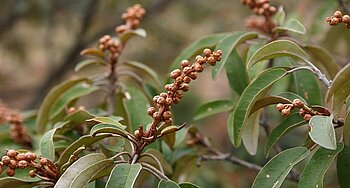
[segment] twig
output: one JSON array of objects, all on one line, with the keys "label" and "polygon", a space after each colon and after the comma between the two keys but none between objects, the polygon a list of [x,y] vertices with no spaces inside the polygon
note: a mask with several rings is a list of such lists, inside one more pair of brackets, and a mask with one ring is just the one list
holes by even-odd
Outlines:
[{"label": "twig", "polygon": [[326,74],[324,74],[314,65],[309,61],[308,60],[304,60],[308,65],[309,66],[305,66],[297,67],[288,71],[289,73],[294,72],[300,70],[308,70],[317,76],[317,77],[321,82],[325,84],[328,89],[331,85],[332,81],[327,79],[325,75]]},{"label": "twig", "polygon": [[139,161],[142,157],[148,157],[152,159],[156,162],[158,166],[160,171],[164,174],[164,170],[162,166],[160,161],[153,155],[149,153],[145,153],[143,154],[139,157]]},{"label": "twig", "polygon": [[342,9],[343,13],[348,14],[350,14],[350,9],[348,5],[343,1],[345,0],[337,0],[338,2],[338,3]]},{"label": "twig", "polygon": [[162,173],[157,169],[151,165],[148,164],[143,162],[138,162],[142,165],[143,169],[147,170],[148,171],[157,177],[157,178],[166,180],[170,180],[167,176]]}]

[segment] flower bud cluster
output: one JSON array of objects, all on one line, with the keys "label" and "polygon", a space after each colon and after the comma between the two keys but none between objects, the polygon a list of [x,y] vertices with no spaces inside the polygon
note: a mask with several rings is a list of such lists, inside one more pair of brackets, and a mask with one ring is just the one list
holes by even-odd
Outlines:
[{"label": "flower bud cluster", "polygon": [[116,27],[115,31],[119,34],[123,34],[125,31],[129,30],[133,30],[139,27],[140,21],[144,16],[146,12],[144,8],[139,4],[137,4],[132,7],[129,7],[126,12],[122,14],[121,18],[124,20],[125,20],[125,25],[121,25],[117,27]]},{"label": "flower bud cluster", "polygon": [[122,49],[122,45],[120,44],[119,40],[113,38],[109,35],[106,35],[101,38],[100,37],[99,44],[99,49],[102,51],[108,51],[109,53],[109,59],[111,62],[115,62],[117,61]]},{"label": "flower bud cluster", "polygon": [[304,102],[299,99],[294,99],[292,103],[293,104],[285,104],[279,103],[276,105],[276,109],[280,111],[282,116],[288,116],[291,114],[291,110],[295,109],[293,108],[298,108],[299,110],[299,115],[303,117],[305,121],[309,121],[313,115],[321,115],[323,114],[313,110],[312,110],[305,105]]},{"label": "flower bud cluster", "polygon": [[0,124],[5,123],[7,123],[6,122],[10,124],[10,134],[12,139],[17,143],[30,146],[32,142],[32,140],[28,133],[27,134],[27,129],[24,124],[23,121],[23,119],[20,113],[14,110],[8,108],[4,106],[0,106]]},{"label": "flower bud cluster", "polygon": [[340,23],[344,23],[346,25],[349,30],[350,26],[350,16],[348,15],[341,15],[343,14],[339,11],[335,11],[333,15],[329,17],[326,18],[326,21],[330,24],[328,25],[335,26]]},{"label": "flower bud cluster", "polygon": [[6,173],[9,176],[14,176],[15,174],[15,169],[21,169],[34,168],[34,170],[29,171],[29,176],[32,177],[38,176],[39,177],[52,180],[58,180],[60,176],[59,170],[58,169],[52,162],[45,158],[40,158],[38,163],[38,158],[35,153],[30,152],[24,153],[20,153],[16,150],[10,149],[9,151],[8,149],[6,155],[1,158],[0,167],[0,173],[2,172],[2,168],[6,166],[7,166]]},{"label": "flower bud cluster", "polygon": [[277,10],[276,7],[272,6],[269,4],[269,0],[241,0],[241,3],[245,5],[248,5],[253,12],[258,15],[270,16],[270,17],[274,15],[275,14]]}]

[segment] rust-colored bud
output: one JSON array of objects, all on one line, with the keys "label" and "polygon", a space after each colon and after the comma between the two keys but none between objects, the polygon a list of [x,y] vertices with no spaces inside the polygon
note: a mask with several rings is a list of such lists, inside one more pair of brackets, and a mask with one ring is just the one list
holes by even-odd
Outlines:
[{"label": "rust-colored bud", "polygon": [[180,99],[176,97],[174,99],[173,97],[173,102],[174,104],[178,104],[180,101]]},{"label": "rust-colored bud", "polygon": [[312,117],[311,114],[305,114],[304,116],[304,120],[307,121],[309,121],[311,118]]},{"label": "rust-colored bud", "polygon": [[164,86],[165,90],[170,91],[171,84],[167,84]]},{"label": "rust-colored bud", "polygon": [[34,161],[37,157],[35,153],[33,153],[29,152],[31,153],[26,153],[25,156],[25,160],[29,162],[32,161]]},{"label": "rust-colored bud", "polygon": [[40,164],[43,165],[47,165],[48,163],[48,159],[46,158],[41,158],[40,160]]},{"label": "rust-colored bud", "polygon": [[203,72],[204,68],[204,66],[198,63],[195,63],[194,68],[195,71],[198,72]]},{"label": "rust-colored bud", "polygon": [[76,108],[74,107],[70,107],[68,110],[69,115],[70,114],[76,112]]},{"label": "rust-colored bud", "polygon": [[300,116],[304,116],[306,112],[303,108],[300,108],[299,110],[299,114]]},{"label": "rust-colored bud", "polygon": [[265,10],[264,8],[259,8],[257,12],[257,14],[261,15],[264,14]]},{"label": "rust-colored bud", "polygon": [[185,76],[183,79],[183,82],[188,83],[192,82],[191,81],[191,78],[189,76]]},{"label": "rust-colored bud", "polygon": [[165,103],[165,98],[161,97],[159,97],[157,101],[157,103],[162,105],[163,104]]},{"label": "rust-colored bud", "polygon": [[334,17],[338,18],[342,18],[342,13],[339,11],[335,11],[333,15]]},{"label": "rust-colored bud", "polygon": [[330,22],[330,26],[331,24],[333,26],[338,24],[339,22],[338,18],[333,17]]},{"label": "rust-colored bud", "polygon": [[10,159],[11,161],[10,157],[6,156],[3,156],[2,159],[3,164],[7,165],[8,163],[9,165]]},{"label": "rust-colored bud", "polygon": [[160,97],[167,98],[167,94],[164,92],[163,92],[159,94]]},{"label": "rust-colored bud", "polygon": [[299,99],[294,99],[292,104],[294,105],[292,106],[299,107],[303,107],[304,105],[304,103]]},{"label": "rust-colored bud", "polygon": [[138,129],[134,131],[134,134],[137,139],[140,140],[142,136],[141,135],[139,130]]},{"label": "rust-colored bud", "polygon": [[269,11],[271,14],[275,14],[277,11],[276,7],[272,6],[269,7]]},{"label": "rust-colored bud", "polygon": [[184,74],[186,74],[187,75],[190,71],[191,73],[191,68],[189,67],[184,67],[183,70]]},{"label": "rust-colored bud", "polygon": [[345,15],[342,17],[342,21],[345,23],[350,23],[350,16],[349,15]]},{"label": "rust-colored bud", "polygon": [[276,109],[280,111],[284,109],[285,105],[281,103],[279,103],[276,105]]},{"label": "rust-colored bud", "polygon": [[330,22],[331,21],[331,17],[326,17],[325,21],[326,19],[326,22]]},{"label": "rust-colored bud", "polygon": [[195,80],[197,78],[197,74],[199,73],[195,72],[191,72],[188,76],[193,80]]},{"label": "rust-colored bud", "polygon": [[172,117],[172,113],[169,111],[165,111],[163,114],[163,118],[166,119],[168,119]]},{"label": "rust-colored bud", "polygon": [[9,176],[14,176],[15,174],[15,170],[11,168],[7,168],[6,170],[6,174]]},{"label": "rust-colored bud", "polygon": [[11,149],[7,151],[7,156],[9,156],[11,158],[15,158],[18,153],[16,150]]},{"label": "rust-colored bud", "polygon": [[182,72],[181,71],[180,69],[177,69],[173,70],[170,74],[170,76],[174,79],[175,79],[180,76]]},{"label": "rust-colored bud", "polygon": [[22,160],[18,162],[18,167],[23,169],[27,167],[28,167],[28,162],[24,160]]},{"label": "rust-colored bud", "polygon": [[204,49],[203,53],[206,57],[210,57],[210,56],[212,52],[210,49],[206,48],[207,49]]},{"label": "rust-colored bud", "polygon": [[16,158],[17,161],[25,160],[26,158],[26,154],[21,153],[17,155]]},{"label": "rust-colored bud", "polygon": [[173,103],[173,102],[172,98],[168,98],[170,97],[166,98],[166,100],[165,104],[169,106]]},{"label": "rust-colored bud", "polygon": [[182,60],[181,62],[181,66],[184,67],[188,67],[190,64],[191,63],[187,60]]},{"label": "rust-colored bud", "polygon": [[35,170],[30,170],[28,174],[30,177],[34,178],[35,176]]},{"label": "rust-colored bud", "polygon": [[185,92],[187,92],[189,89],[189,85],[187,83],[183,83],[181,84],[179,89],[180,89]]},{"label": "rust-colored bud", "polygon": [[180,99],[183,98],[184,95],[182,91],[180,89],[178,92],[177,90],[176,97]]},{"label": "rust-colored bud", "polygon": [[216,62],[216,61],[214,57],[209,57],[208,56],[207,61],[211,66],[215,66]]},{"label": "rust-colored bud", "polygon": [[284,116],[289,116],[290,114],[290,109],[289,108],[285,108],[287,109],[283,109],[281,112],[281,115]]},{"label": "rust-colored bud", "polygon": [[153,101],[156,103],[157,103],[159,96],[157,95],[153,97]]},{"label": "rust-colored bud", "polygon": [[149,107],[147,110],[147,112],[149,116],[153,116],[153,115],[156,111],[157,110],[153,107]]},{"label": "rust-colored bud", "polygon": [[160,117],[160,116],[159,112],[155,112],[153,115],[154,120],[155,119],[159,119]]},{"label": "rust-colored bud", "polygon": [[10,160],[10,162],[6,165],[10,168],[15,169],[17,166],[17,161],[15,160]]},{"label": "rust-colored bud", "polygon": [[173,122],[172,118],[167,118],[169,119],[165,119],[164,122],[169,125],[171,125]]}]

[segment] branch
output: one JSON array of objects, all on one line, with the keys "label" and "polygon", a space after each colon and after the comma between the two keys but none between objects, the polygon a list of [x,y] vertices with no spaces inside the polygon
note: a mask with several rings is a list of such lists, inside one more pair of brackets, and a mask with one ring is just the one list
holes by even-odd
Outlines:
[{"label": "branch", "polygon": [[350,14],[350,9],[348,5],[347,7],[347,4],[343,1],[345,0],[337,0],[339,5],[342,9],[343,13],[348,14]]},{"label": "branch", "polygon": [[289,73],[294,72],[298,70],[308,70],[317,76],[317,77],[321,82],[325,84],[328,89],[331,85],[332,81],[327,79],[325,75],[326,74],[324,74],[314,65],[309,61],[307,60],[303,60],[309,65],[307,66],[297,67],[292,69],[287,72]]}]

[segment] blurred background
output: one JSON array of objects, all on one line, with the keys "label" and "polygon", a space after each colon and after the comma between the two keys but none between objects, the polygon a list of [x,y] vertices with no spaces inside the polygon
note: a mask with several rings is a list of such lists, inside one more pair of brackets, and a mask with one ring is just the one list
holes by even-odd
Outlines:
[{"label": "blurred background", "polygon": [[[208,34],[241,30],[245,30],[245,18],[251,14],[249,8],[241,4],[239,0],[145,0],[141,1],[125,0],[22,0],[2,0],[0,8],[0,100],[10,107],[20,110],[25,110],[38,108],[48,91],[59,82],[72,76],[74,66],[81,60],[80,51],[88,47],[95,47],[99,38],[106,34],[113,35],[115,26],[121,24],[120,16],[126,8],[136,3],[140,3],[147,10],[147,14],[140,26],[147,31],[147,38],[134,38],[125,49],[124,58],[143,62],[156,70],[165,80],[167,75],[169,66],[180,52],[193,41]],[[336,58],[340,65],[346,64],[349,59],[350,30],[332,28],[324,21],[326,16],[332,15],[339,8],[336,0],[295,0],[291,1],[271,0],[271,4],[284,7],[287,18],[293,17],[298,19],[306,26],[307,35],[297,37],[301,40],[320,44],[329,50]],[[224,74],[215,82],[210,80],[210,70],[193,84],[191,91],[179,108],[187,110],[181,114],[181,120],[188,122],[194,122],[191,118],[197,107],[204,102],[223,98],[234,97],[229,88]],[[214,169],[210,171],[202,171],[198,177],[205,177],[203,181],[210,187],[234,187],[244,187],[249,186],[257,173],[225,162],[207,162],[202,169]],[[226,134],[226,124],[227,114],[222,114],[196,123],[205,135],[212,139],[213,144],[221,150],[226,151],[233,150]],[[251,157],[245,151],[236,150],[239,156],[248,160],[264,164],[264,156]],[[332,179],[337,177],[331,175],[327,185],[332,188]]]}]

